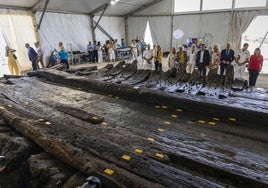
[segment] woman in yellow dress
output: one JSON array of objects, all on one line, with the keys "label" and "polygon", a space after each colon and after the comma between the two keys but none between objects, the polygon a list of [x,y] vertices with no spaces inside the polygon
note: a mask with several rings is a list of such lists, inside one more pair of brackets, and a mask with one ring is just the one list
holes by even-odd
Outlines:
[{"label": "woman in yellow dress", "polygon": [[16,60],[16,55],[15,57],[14,52],[17,50],[11,49],[7,46],[6,47],[6,55],[8,58],[8,65],[10,72],[11,75],[17,75],[17,76],[19,75],[19,71],[18,66]]}]

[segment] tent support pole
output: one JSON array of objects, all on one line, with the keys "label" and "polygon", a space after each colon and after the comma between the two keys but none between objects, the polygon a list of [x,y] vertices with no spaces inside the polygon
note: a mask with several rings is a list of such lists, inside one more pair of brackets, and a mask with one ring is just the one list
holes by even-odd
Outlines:
[{"label": "tent support pole", "polygon": [[128,43],[128,17],[125,17],[124,22],[125,20],[125,37],[126,47]]},{"label": "tent support pole", "polygon": [[94,16],[95,15],[90,15],[90,20],[91,28],[92,36],[92,40],[95,41],[96,40],[96,36],[94,26],[94,18],[93,20]]},{"label": "tent support pole", "polygon": [[42,21],[47,8],[47,6],[49,2],[49,0],[46,0],[44,8],[42,12],[42,13],[39,23],[37,25],[37,30],[39,30],[41,26]]},{"label": "tent support pole", "polygon": [[108,6],[108,3],[103,10],[100,16],[93,29],[95,30],[98,25],[100,21],[103,16],[104,13]]}]

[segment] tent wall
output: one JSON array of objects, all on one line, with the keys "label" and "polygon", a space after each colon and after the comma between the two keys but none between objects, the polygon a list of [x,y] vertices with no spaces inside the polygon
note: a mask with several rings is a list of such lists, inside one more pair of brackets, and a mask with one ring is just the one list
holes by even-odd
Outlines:
[{"label": "tent wall", "polygon": [[227,41],[228,37],[229,23],[230,17],[230,13],[209,13],[207,14],[183,15],[174,16],[173,24],[174,24],[173,28],[175,28],[173,30],[179,29],[183,30],[184,34],[182,38],[177,40],[173,38],[172,43],[172,45],[177,47],[180,44],[185,44],[188,37],[189,38],[203,38],[203,36],[207,33],[211,33],[213,37],[213,41],[214,45],[216,43],[220,45],[220,46],[224,46]]},{"label": "tent wall", "polygon": [[25,43],[29,43],[32,44],[37,40],[36,37],[32,18],[32,14],[28,11],[16,10],[4,9],[0,9],[0,33],[2,30],[2,34],[3,34],[5,39],[5,43],[11,48],[16,50],[15,54],[16,54],[18,58],[19,66],[20,71],[29,70],[31,69],[31,64],[28,57],[27,53],[27,49],[25,47]]},{"label": "tent wall", "polygon": [[[39,33],[40,41],[44,50],[47,56],[50,52],[50,51],[54,49],[58,49],[58,42],[62,42],[67,50],[80,51],[85,52],[89,40],[92,40],[92,36],[90,28],[90,20],[89,16],[85,15],[66,14],[58,13],[45,13]],[[41,16],[41,12],[37,12],[36,15],[37,23]]]},{"label": "tent wall", "polygon": [[[125,23],[124,18],[120,17],[102,17],[99,23],[99,24],[104,30],[110,34],[113,39],[118,39],[119,43],[121,39],[121,38],[125,38]],[[101,44],[105,43],[103,42],[110,39],[98,29],[97,27],[95,31],[96,35],[96,39],[97,41],[101,41]],[[93,20],[98,21],[99,17],[100,16],[95,16]]]},{"label": "tent wall", "polygon": [[171,25],[171,17],[164,16],[162,17],[149,17],[148,20],[151,28],[151,32],[154,45],[155,44],[159,44],[163,50],[164,51],[170,51],[170,43]]},{"label": "tent wall", "polygon": [[146,29],[146,25],[148,18],[146,17],[129,17],[127,20],[128,30],[127,28],[128,32],[127,34],[128,42],[127,40],[128,44],[126,45],[130,45],[132,40],[132,39],[136,39],[137,37],[141,39],[145,38],[144,37],[145,29]]}]

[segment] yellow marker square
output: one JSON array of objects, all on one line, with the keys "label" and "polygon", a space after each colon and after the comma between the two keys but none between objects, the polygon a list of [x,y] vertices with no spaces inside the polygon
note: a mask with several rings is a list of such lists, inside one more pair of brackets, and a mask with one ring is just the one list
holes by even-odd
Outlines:
[{"label": "yellow marker square", "polygon": [[177,118],[178,116],[174,114],[170,116],[173,118]]},{"label": "yellow marker square", "polygon": [[159,153],[158,152],[155,156],[159,158],[164,158],[164,155]]},{"label": "yellow marker square", "polygon": [[128,155],[124,155],[123,154],[122,159],[129,160],[132,158]]},{"label": "yellow marker square", "polygon": [[30,103],[26,101],[26,102],[23,103],[27,105]]},{"label": "yellow marker square", "polygon": [[109,169],[108,168],[104,170],[105,173],[111,175],[115,172],[113,171],[115,170]]},{"label": "yellow marker square", "polygon": [[51,123],[49,122],[45,122],[46,125],[51,125]]},{"label": "yellow marker square", "polygon": [[236,118],[229,118],[230,121],[236,121]]},{"label": "yellow marker square", "polygon": [[94,116],[93,119],[95,120],[99,120],[97,119],[99,118]]},{"label": "yellow marker square", "polygon": [[2,110],[6,109],[4,107],[0,106],[0,109]]},{"label": "yellow marker square", "polygon": [[117,99],[119,99],[119,97],[117,96],[114,97]]},{"label": "yellow marker square", "polygon": [[167,109],[169,107],[165,106],[160,106],[164,109]]},{"label": "yellow marker square", "polygon": [[160,129],[156,129],[160,132],[164,132],[164,129],[158,128]]},{"label": "yellow marker square", "polygon": [[135,152],[140,154],[144,151],[142,149],[135,149]]},{"label": "yellow marker square", "polygon": [[110,97],[112,97],[112,95],[107,95]]},{"label": "yellow marker square", "polygon": [[160,108],[161,107],[156,105],[155,108],[160,109]]},{"label": "yellow marker square", "polygon": [[177,112],[182,112],[184,110],[180,109],[176,109]]},{"label": "yellow marker square", "polygon": [[172,123],[168,121],[165,121],[164,124],[169,125]]},{"label": "yellow marker square", "polygon": [[217,121],[221,121],[220,120],[219,118],[215,118],[214,116],[213,120]]},{"label": "yellow marker square", "polygon": [[149,138],[146,139],[153,142],[156,141],[154,139],[149,137]]},{"label": "yellow marker square", "polygon": [[43,119],[38,119],[39,122],[43,122],[45,120]]},{"label": "yellow marker square", "polygon": [[6,105],[11,108],[13,106],[11,105]]},{"label": "yellow marker square", "polygon": [[207,124],[211,125],[215,125],[217,123],[213,122],[210,122]]},{"label": "yellow marker square", "polygon": [[102,122],[102,125],[106,125],[105,126],[109,124],[106,122]]},{"label": "yellow marker square", "polygon": [[206,121],[202,120],[197,121],[202,124],[205,124],[205,122]]}]

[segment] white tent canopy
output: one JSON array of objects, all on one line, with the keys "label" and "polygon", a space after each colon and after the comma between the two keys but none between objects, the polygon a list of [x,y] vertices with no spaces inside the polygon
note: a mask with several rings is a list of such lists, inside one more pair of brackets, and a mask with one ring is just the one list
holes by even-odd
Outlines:
[{"label": "white tent canopy", "polygon": [[[144,38],[144,34],[147,22],[149,22],[152,37],[154,44],[161,44],[163,51],[169,51],[171,47],[186,43],[186,38],[201,38],[208,33],[213,36],[213,43],[217,43],[223,46],[226,42],[231,41],[235,50],[240,48],[241,36],[251,22],[258,15],[263,15],[267,14],[267,0],[256,0],[254,4],[260,3],[260,7],[248,7],[244,6],[238,7],[238,3],[245,2],[240,0],[222,0],[227,4],[224,9],[208,10],[207,4],[213,4],[214,1],[208,0],[192,0],[190,1],[200,3],[199,10],[176,12],[176,1],[185,2],[186,6],[191,2],[188,0],[112,0],[116,3],[112,4],[110,0],[16,0],[12,1],[0,0],[1,16],[7,16],[10,21],[9,27],[13,28],[13,32],[18,34],[11,34],[6,31],[6,22],[0,19],[0,30],[4,31],[8,44],[17,49],[19,58],[23,64],[30,64],[25,55],[26,51],[23,44],[28,41],[32,46],[34,41],[40,40],[43,49],[48,53],[57,46],[58,42],[61,41],[65,44],[71,44],[73,50],[85,51],[88,41],[95,39],[102,42],[102,43],[110,37],[119,39],[126,38],[129,46],[131,40],[137,37]],[[178,40],[172,37],[172,32],[178,29],[184,31],[184,36]],[[20,23],[14,23],[14,15],[18,16],[20,15],[28,19],[20,19]],[[18,24],[27,26],[28,31],[23,27],[17,27]],[[98,26],[93,32],[92,28],[96,25],[98,21]],[[23,35],[22,29],[27,32],[27,36]],[[34,20],[29,26],[29,19]],[[27,66],[22,66],[21,69],[26,69]],[[38,23],[40,28],[37,30]]]}]

